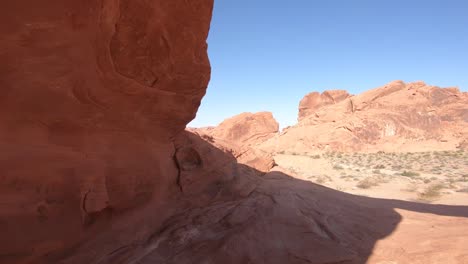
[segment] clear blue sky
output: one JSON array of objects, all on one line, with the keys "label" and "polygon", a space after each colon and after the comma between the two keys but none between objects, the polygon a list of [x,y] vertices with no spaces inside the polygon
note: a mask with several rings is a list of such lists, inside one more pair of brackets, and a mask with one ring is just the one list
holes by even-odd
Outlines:
[{"label": "clear blue sky", "polygon": [[306,93],[331,89],[345,89],[354,94],[383,85],[393,80],[415,81],[422,80],[429,84],[441,86],[457,86],[464,91],[468,91],[468,0],[290,0],[216,0],[209,38],[209,54],[212,66],[212,78],[207,92],[195,120],[188,125],[194,127],[216,125],[226,118],[244,112],[271,111],[282,127],[296,123],[298,102]]}]

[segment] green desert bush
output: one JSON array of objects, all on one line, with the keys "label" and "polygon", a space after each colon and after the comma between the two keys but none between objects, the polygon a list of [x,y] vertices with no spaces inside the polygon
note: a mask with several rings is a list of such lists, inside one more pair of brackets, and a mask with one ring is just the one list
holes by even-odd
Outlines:
[{"label": "green desert bush", "polygon": [[410,171],[406,171],[405,169],[405,171],[401,173],[401,175],[407,177],[411,177],[409,178],[420,176],[420,174],[416,172]]}]

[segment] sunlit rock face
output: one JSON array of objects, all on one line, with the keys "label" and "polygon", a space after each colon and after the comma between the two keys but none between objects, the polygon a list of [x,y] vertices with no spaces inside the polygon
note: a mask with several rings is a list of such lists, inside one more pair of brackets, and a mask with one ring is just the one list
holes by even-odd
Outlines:
[{"label": "sunlit rock face", "polygon": [[282,151],[303,152],[326,151],[412,151],[453,150],[468,138],[467,114],[468,110],[468,93],[462,92],[456,88],[445,88],[429,85],[421,81],[409,83],[401,81],[393,81],[383,86],[352,96],[342,90],[326,91],[321,94],[316,92],[306,95],[299,104],[299,123],[283,131],[281,135],[266,141],[262,148],[269,152]]},{"label": "sunlit rock face", "polygon": [[275,164],[272,155],[257,148],[257,146],[262,143],[278,134],[279,130],[279,125],[271,112],[259,112],[255,113],[245,112],[229,118],[228,118],[215,127],[195,128],[190,129],[199,135],[212,141],[231,148],[233,154],[240,163],[247,165],[263,172],[268,172]]},{"label": "sunlit rock face", "polygon": [[[179,169],[174,161],[175,149],[173,139],[195,115],[208,83],[210,74],[206,40],[210,23],[213,1],[155,0],[91,0],[29,1],[22,0],[2,3],[0,34],[1,41],[0,92],[0,197],[0,263],[13,263],[21,261],[36,263],[52,263],[73,251],[78,246],[93,240],[102,242],[93,252],[88,252],[90,259],[125,240],[130,241],[157,227],[171,211],[171,197],[180,192],[178,181]],[[139,215],[142,220],[138,225],[131,215]],[[105,231],[114,228],[114,236]],[[122,213],[127,219],[122,222]],[[91,263],[82,258],[82,263]]]},{"label": "sunlit rock face", "polygon": [[300,101],[299,106],[299,111],[298,120],[301,120],[306,117],[312,114],[321,107],[338,103],[350,97],[351,96],[347,91],[343,90],[328,90],[321,93],[317,92],[313,92],[308,94]]}]

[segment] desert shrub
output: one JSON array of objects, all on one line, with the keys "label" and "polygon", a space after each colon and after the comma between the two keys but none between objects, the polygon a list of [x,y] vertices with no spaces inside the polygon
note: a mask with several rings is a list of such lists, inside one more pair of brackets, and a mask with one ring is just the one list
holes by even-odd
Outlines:
[{"label": "desert shrub", "polygon": [[316,183],[321,184],[325,183],[326,181],[327,180],[323,177],[319,177],[316,179]]},{"label": "desert shrub", "polygon": [[323,175],[319,176],[318,176],[315,182],[319,184],[323,184],[328,181],[331,181],[331,178],[327,176]]},{"label": "desert shrub", "polygon": [[433,201],[437,199],[441,196],[441,191],[444,187],[444,185],[440,183],[436,184],[433,184],[427,187],[423,192],[419,193],[418,198],[421,201],[429,201],[427,202]]},{"label": "desert shrub", "polygon": [[341,165],[337,164],[333,166],[333,169],[338,170],[343,170],[344,169]]},{"label": "desert shrub", "polygon": [[367,178],[362,180],[356,185],[358,188],[364,189],[368,189],[375,186],[378,186],[378,184],[376,180],[371,178]]},{"label": "desert shrub", "polygon": [[374,169],[385,169],[385,165],[381,164],[374,166]]},{"label": "desert shrub", "polygon": [[415,177],[420,176],[420,174],[416,172],[410,171],[406,171],[406,170],[400,174],[403,176],[408,177],[412,178],[410,177]]},{"label": "desert shrub", "polygon": [[342,192],[345,191],[345,188],[340,186],[336,186],[336,188],[335,189]]}]

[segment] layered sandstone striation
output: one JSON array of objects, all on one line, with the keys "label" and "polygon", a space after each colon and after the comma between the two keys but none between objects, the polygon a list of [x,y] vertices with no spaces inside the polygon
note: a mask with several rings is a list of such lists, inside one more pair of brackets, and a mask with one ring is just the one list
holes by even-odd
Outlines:
[{"label": "layered sandstone striation", "polygon": [[[283,151],[287,150],[300,152],[331,151],[412,151],[457,149],[468,136],[468,94],[460,91],[456,88],[444,88],[428,85],[422,82],[405,83],[401,81],[395,81],[383,86],[354,96],[340,97],[344,99],[333,104],[317,103],[310,104],[309,112],[304,111],[304,102],[310,102],[311,94],[307,95],[301,102],[299,108],[299,122],[264,144],[263,147],[269,151]],[[312,98],[319,98],[316,93]]]}]

